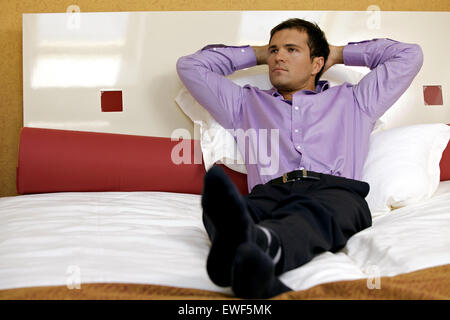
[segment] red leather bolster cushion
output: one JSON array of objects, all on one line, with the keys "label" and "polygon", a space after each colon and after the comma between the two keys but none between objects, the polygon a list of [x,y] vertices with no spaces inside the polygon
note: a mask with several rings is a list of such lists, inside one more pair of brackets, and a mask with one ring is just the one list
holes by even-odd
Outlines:
[{"label": "red leather bolster cushion", "polygon": [[[171,160],[172,149],[181,141],[173,141],[169,138],[151,137],[116,134],[47,129],[25,127],[21,130],[16,181],[18,194],[57,192],[116,191],[158,191],[201,194],[203,186],[203,178],[205,171],[203,163],[195,164],[193,160],[195,148],[199,148],[199,142],[195,140],[189,140],[192,164],[183,163],[178,165]],[[248,193],[246,175],[234,171],[222,165],[221,166],[243,195]],[[444,151],[440,164],[441,174],[441,181],[450,180],[450,143]]]},{"label": "red leather bolster cushion", "polygon": [[[58,192],[119,191],[159,191],[198,194],[202,192],[205,169],[203,163],[194,163],[194,156],[195,148],[200,148],[199,141],[190,139],[173,141],[169,138],[61,130],[24,127],[21,131],[16,181],[18,194]],[[233,171],[222,165],[225,171],[243,195],[248,193],[246,175]],[[190,152],[190,163],[175,164],[171,158],[172,151],[177,145],[178,155],[183,156],[183,152]],[[185,146],[190,146],[180,151],[180,141]]]},{"label": "red leather bolster cushion", "polygon": [[450,143],[449,143],[443,153],[442,156],[440,163],[440,180],[443,181],[450,180]]}]

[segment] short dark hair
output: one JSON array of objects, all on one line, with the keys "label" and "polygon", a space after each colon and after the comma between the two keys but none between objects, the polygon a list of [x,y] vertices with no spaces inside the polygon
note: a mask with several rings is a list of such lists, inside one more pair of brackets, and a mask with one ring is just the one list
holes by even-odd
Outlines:
[{"label": "short dark hair", "polygon": [[310,56],[311,60],[315,57],[324,57],[324,65],[320,71],[316,75],[315,81],[315,85],[317,85],[319,79],[323,72],[325,64],[328,58],[330,50],[329,51],[329,46],[324,33],[317,24],[301,19],[297,18],[293,18],[282,22],[273,28],[270,33],[270,41],[274,34],[279,31],[285,29],[290,29],[294,28],[301,32],[306,32],[308,36],[307,44],[310,50]]}]

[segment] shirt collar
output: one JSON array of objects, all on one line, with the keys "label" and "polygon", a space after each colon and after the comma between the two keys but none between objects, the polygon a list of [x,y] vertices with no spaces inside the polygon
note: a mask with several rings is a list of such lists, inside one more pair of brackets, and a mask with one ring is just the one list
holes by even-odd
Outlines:
[{"label": "shirt collar", "polygon": [[[317,85],[316,86],[315,91],[307,90],[300,90],[306,93],[304,94],[315,94],[320,93],[328,89],[330,85],[329,86],[329,81],[325,80],[319,80]],[[274,86],[270,91],[271,95],[275,97],[282,96]]]}]

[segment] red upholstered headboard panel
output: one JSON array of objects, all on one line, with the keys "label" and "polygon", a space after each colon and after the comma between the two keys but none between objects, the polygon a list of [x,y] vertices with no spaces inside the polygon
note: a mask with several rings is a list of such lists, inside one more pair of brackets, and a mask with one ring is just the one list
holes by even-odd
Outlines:
[{"label": "red upholstered headboard panel", "polygon": [[[190,164],[175,164],[171,159],[172,150],[181,141],[173,141],[169,138],[151,137],[116,134],[47,129],[25,127],[21,130],[16,182],[18,194],[76,191],[80,192],[95,191],[158,191],[201,194],[203,186],[203,178],[205,173],[204,164],[194,164],[194,148],[199,146],[199,140],[185,140],[190,147]],[[248,193],[246,175],[231,170],[226,167],[222,166],[243,195]]]}]

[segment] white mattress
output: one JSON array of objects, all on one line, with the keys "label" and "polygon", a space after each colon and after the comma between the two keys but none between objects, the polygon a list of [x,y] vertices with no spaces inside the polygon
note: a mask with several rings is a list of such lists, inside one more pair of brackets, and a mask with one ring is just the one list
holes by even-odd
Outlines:
[{"label": "white mattress", "polygon": [[[218,288],[208,278],[205,267],[205,263],[209,248],[209,242],[201,221],[200,195],[157,192],[97,192],[93,193],[63,193],[39,194],[0,198],[0,289],[35,286],[62,285],[76,285],[78,281],[82,283],[110,282],[154,284],[203,289],[227,293],[231,293],[230,288]],[[303,266],[282,275],[282,281],[295,290],[306,289],[318,284],[334,281],[389,276],[450,263],[450,181],[440,183],[439,188],[432,199],[400,209],[374,219],[372,227],[353,236],[343,250],[335,254],[328,252],[319,255]]]}]

